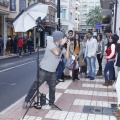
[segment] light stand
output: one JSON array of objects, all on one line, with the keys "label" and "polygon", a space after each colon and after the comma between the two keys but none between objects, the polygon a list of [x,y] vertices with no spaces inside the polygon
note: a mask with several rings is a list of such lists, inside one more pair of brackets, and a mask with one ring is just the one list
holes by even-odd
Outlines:
[{"label": "light stand", "polygon": [[[42,93],[40,93],[39,88],[39,84],[40,82],[39,81],[40,77],[39,68],[40,70],[39,65],[39,41],[38,43],[37,46],[37,76],[36,77],[37,81],[36,79],[37,83],[37,89],[33,97],[30,102],[29,106],[26,111],[22,119],[24,119],[25,116],[30,108],[33,107],[37,109],[41,109],[42,107],[41,101],[40,100],[40,96],[44,96],[44,94]],[[41,24],[41,17],[38,17],[38,19],[36,21],[39,32],[38,37],[38,42],[39,40],[40,42],[40,29],[45,29]],[[31,106],[36,97],[37,97],[37,102],[34,102],[34,104],[35,105]],[[59,107],[54,104],[53,103],[54,106],[60,110],[61,110]],[[50,103],[49,98],[48,100],[45,96],[45,100],[49,101]]]}]

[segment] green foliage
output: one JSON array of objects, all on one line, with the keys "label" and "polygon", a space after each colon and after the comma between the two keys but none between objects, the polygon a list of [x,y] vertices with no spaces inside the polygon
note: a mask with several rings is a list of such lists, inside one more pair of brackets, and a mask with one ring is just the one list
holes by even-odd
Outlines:
[{"label": "green foliage", "polygon": [[88,25],[92,25],[93,28],[96,23],[101,23],[103,18],[102,14],[101,13],[101,7],[99,6],[95,6],[94,8],[90,9],[89,13],[87,14],[87,18],[86,22]]}]

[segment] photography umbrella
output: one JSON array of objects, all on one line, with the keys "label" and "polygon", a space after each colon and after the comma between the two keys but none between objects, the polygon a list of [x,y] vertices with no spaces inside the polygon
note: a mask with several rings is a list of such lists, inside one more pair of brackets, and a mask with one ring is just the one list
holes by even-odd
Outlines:
[{"label": "photography umbrella", "polygon": [[36,3],[34,4],[33,4],[23,10],[18,14],[14,20],[13,24],[15,32],[25,32],[34,27],[37,25],[36,22],[37,18],[40,17],[41,17],[41,20],[43,20],[46,16],[48,12],[48,5],[47,5],[40,3]]}]

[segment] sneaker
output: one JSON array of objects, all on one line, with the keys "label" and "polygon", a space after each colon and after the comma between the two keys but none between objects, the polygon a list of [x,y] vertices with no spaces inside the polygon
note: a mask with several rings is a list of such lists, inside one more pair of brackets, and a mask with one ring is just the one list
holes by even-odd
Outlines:
[{"label": "sneaker", "polygon": [[62,79],[58,79],[59,82],[66,82]]},{"label": "sneaker", "polygon": [[24,102],[22,106],[23,109],[27,109],[28,107],[28,102],[24,101]]}]

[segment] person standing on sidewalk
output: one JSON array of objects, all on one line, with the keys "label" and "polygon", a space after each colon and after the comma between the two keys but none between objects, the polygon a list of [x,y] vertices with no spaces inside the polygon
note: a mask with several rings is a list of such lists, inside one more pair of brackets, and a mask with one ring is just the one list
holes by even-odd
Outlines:
[{"label": "person standing on sidewalk", "polygon": [[14,48],[14,52],[15,54],[18,53],[18,40],[17,36],[14,36],[14,42],[13,40]]},{"label": "person standing on sidewalk", "polygon": [[78,34],[75,34],[75,36],[73,40],[75,40],[71,42],[70,48],[70,52],[75,58],[73,67],[72,71],[72,75],[73,79],[72,77],[73,81],[77,80],[81,80],[78,78],[79,70],[79,65],[76,69],[76,64],[79,64],[77,63],[81,54],[81,47],[80,42],[80,38]]},{"label": "person standing on sidewalk", "polygon": [[[86,63],[84,65],[82,64],[80,65],[80,75],[82,77],[82,73],[84,73],[86,78],[87,73],[87,62],[85,57],[86,43],[87,43],[87,40],[88,38],[87,38],[87,35],[84,36],[84,39],[83,42],[81,43],[81,55],[82,55],[82,60]],[[83,63],[83,62],[82,63]]]},{"label": "person standing on sidewalk", "polygon": [[90,80],[94,80],[95,79],[96,67],[95,62],[96,64],[96,59],[97,45],[97,40],[93,38],[93,33],[90,31],[88,31],[88,35],[87,33],[88,38],[86,46],[85,56],[87,60],[88,72],[88,76],[86,76],[86,78],[90,78]]},{"label": "person standing on sidewalk", "polygon": [[0,36],[0,56],[4,56],[3,55],[4,43],[1,35]]},{"label": "person standing on sidewalk", "polygon": [[[56,70],[60,61],[62,52],[64,47],[64,44],[67,43],[67,47],[65,55],[66,59],[70,58],[69,57],[70,51],[69,53],[70,45],[70,40],[66,40],[68,39],[64,36],[64,33],[60,31],[57,31],[53,33],[52,36],[48,36],[47,39],[47,45],[44,56],[41,62],[40,63],[40,67],[39,72],[40,76],[39,83],[39,87],[46,81],[48,83],[49,89],[49,100],[50,100],[49,104],[51,107],[52,108],[56,107],[53,105],[55,100],[55,90],[57,77]],[[28,106],[28,104],[32,98],[35,93],[37,89],[37,83],[38,83],[36,79],[35,81],[31,87],[27,95],[23,104],[23,109],[26,109]]]},{"label": "person standing on sidewalk", "polygon": [[[112,35],[109,40],[108,43],[107,49],[106,52],[106,58],[107,62],[104,69],[104,73],[105,83],[102,85],[105,86],[113,85],[115,73],[114,66],[116,54],[116,44],[117,42],[116,35]],[[109,78],[107,73],[107,72],[109,72]]]},{"label": "person standing on sidewalk", "polygon": [[32,51],[32,47],[33,43],[32,37],[30,37],[27,42],[29,54],[31,55]]},{"label": "person standing on sidewalk", "polygon": [[98,47],[97,54],[97,59],[99,66],[99,68],[97,72],[96,76],[101,76],[102,74],[102,62],[104,51],[104,42],[102,40],[102,35],[98,35],[97,38],[97,43]]},{"label": "person standing on sidewalk", "polygon": [[23,50],[25,54],[27,53],[26,48],[27,50],[27,36],[25,36],[23,40]]},{"label": "person standing on sidewalk", "polygon": [[22,54],[23,42],[23,40],[21,36],[20,39],[18,41],[19,53],[19,57],[23,57],[22,56],[21,54]]},{"label": "person standing on sidewalk", "polygon": [[9,36],[6,43],[6,52],[9,56],[10,54],[10,42],[11,38]]}]

